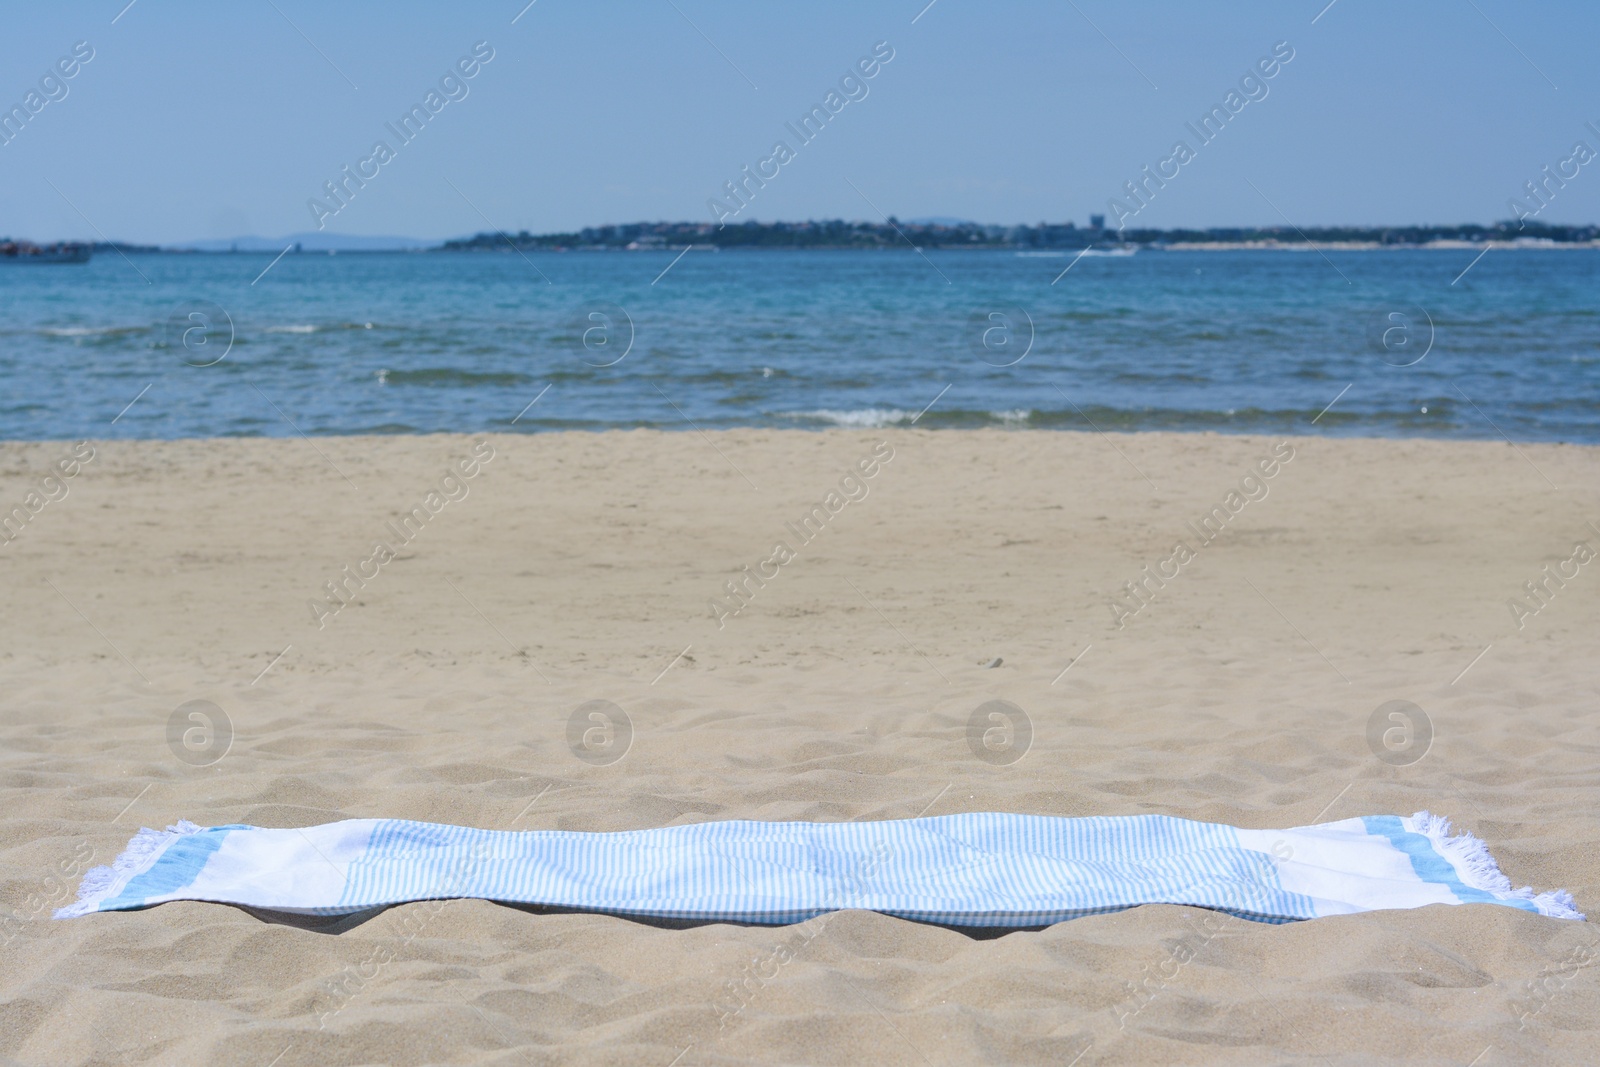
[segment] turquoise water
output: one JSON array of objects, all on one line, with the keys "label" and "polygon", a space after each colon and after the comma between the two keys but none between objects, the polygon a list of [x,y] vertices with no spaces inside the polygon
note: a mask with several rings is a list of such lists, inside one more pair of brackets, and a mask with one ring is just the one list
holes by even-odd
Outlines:
[{"label": "turquoise water", "polygon": [[1495,248],[1473,266],[1474,249],[1359,252],[1143,252],[1129,257],[1020,254],[1008,251],[716,251],[615,253],[286,255],[268,270],[268,255],[97,255],[90,265],[0,267],[0,437],[13,439],[511,431],[570,429],[871,426],[1153,429],[1600,442],[1600,253]]}]

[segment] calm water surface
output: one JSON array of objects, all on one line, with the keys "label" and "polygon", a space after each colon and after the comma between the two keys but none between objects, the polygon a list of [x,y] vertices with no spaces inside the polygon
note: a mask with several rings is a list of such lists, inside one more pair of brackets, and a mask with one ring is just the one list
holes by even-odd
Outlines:
[{"label": "calm water surface", "polygon": [[1157,429],[1600,442],[1600,252],[1493,249],[1460,278],[1476,251],[1332,252],[1145,252],[1126,256],[911,251],[722,251],[611,253],[287,255],[270,268],[267,255],[98,255],[88,266],[0,267],[0,437],[13,439],[387,433],[627,428],[872,426]]}]

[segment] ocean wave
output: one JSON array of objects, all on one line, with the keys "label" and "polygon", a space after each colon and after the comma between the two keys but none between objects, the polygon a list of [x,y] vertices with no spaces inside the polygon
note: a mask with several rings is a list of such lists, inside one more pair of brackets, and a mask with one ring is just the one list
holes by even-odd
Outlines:
[{"label": "ocean wave", "polygon": [[512,386],[525,384],[532,380],[526,375],[510,372],[475,372],[449,368],[424,368],[412,370],[396,370],[388,369],[378,372],[379,384],[436,387]]},{"label": "ocean wave", "polygon": [[75,338],[139,334],[149,332],[150,328],[146,326],[113,326],[109,327],[43,327],[38,330],[41,335],[64,338]]},{"label": "ocean wave", "polygon": [[932,424],[974,426],[994,425],[1003,426],[1029,425],[1037,413],[1031,409],[1018,409],[983,411],[969,410],[933,410],[921,413],[898,409],[878,408],[841,410],[831,409],[777,413],[780,418],[809,421],[847,428],[871,429],[910,425],[914,422],[920,426]]},{"label": "ocean wave", "polygon": [[373,322],[342,322],[329,324],[291,324],[265,327],[262,332],[269,333],[308,334],[320,332],[363,329],[370,330],[376,328]]},{"label": "ocean wave", "polygon": [[917,417],[917,413],[895,409],[871,408],[867,409],[843,410],[820,409],[820,410],[778,413],[779,417],[800,420],[809,420],[847,428],[880,428],[908,423]]}]

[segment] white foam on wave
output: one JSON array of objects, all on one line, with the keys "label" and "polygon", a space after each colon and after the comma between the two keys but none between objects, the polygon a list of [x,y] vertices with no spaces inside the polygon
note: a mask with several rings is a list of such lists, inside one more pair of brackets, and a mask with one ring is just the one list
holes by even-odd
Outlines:
[{"label": "white foam on wave", "polygon": [[58,328],[46,327],[39,329],[40,333],[49,336],[71,338],[141,332],[145,327],[133,326],[114,326],[112,327],[62,327]]},{"label": "white foam on wave", "polygon": [[[909,425],[919,418],[918,413],[899,409],[870,408],[848,410],[826,409],[779,413],[779,417],[800,420],[815,420],[846,428],[870,429]],[[1033,409],[1011,409],[985,412],[989,418],[1004,425],[1017,425],[1026,424],[1034,414]]]},{"label": "white foam on wave", "polygon": [[818,410],[780,413],[780,417],[821,421],[847,428],[880,428],[910,422],[918,413],[893,409],[871,408],[869,409],[843,410],[823,409]]},{"label": "white foam on wave", "polygon": [[264,332],[273,333],[307,334],[332,330],[351,330],[360,329],[371,330],[375,328],[375,322],[344,322],[331,324],[293,324],[265,327]]}]

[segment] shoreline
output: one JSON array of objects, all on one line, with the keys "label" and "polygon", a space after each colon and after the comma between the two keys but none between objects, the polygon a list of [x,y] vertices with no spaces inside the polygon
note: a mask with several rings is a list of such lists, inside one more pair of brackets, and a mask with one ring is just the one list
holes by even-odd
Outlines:
[{"label": "shoreline", "polygon": [[[897,419],[856,424],[839,423],[799,427],[786,420],[783,424],[721,427],[680,427],[676,425],[583,428],[567,426],[546,429],[529,419],[527,429],[488,428],[477,431],[398,431],[391,433],[312,433],[307,436],[314,442],[363,441],[403,441],[413,439],[504,437],[515,439],[572,435],[603,438],[612,435],[659,434],[669,438],[689,435],[790,434],[807,436],[839,434],[922,433],[942,435],[987,434],[1129,438],[1154,437],[1241,439],[1263,437],[1350,442],[1433,442],[1444,445],[1507,445],[1518,448],[1534,447],[1600,449],[1600,441],[1506,437],[1489,430],[1481,436],[1449,436],[1426,433],[1382,435],[1340,432],[1336,429],[1312,433],[1289,433],[1261,427],[1232,430],[1204,427],[1191,429],[1099,427],[1095,429],[1026,425],[1026,420],[996,419],[993,424],[978,425],[911,427]],[[83,440],[113,444],[173,444],[185,442],[242,442],[301,441],[308,439],[288,432],[276,434],[156,437],[104,437],[100,436],[17,438],[0,438],[0,450],[52,444],[70,445]]]}]

